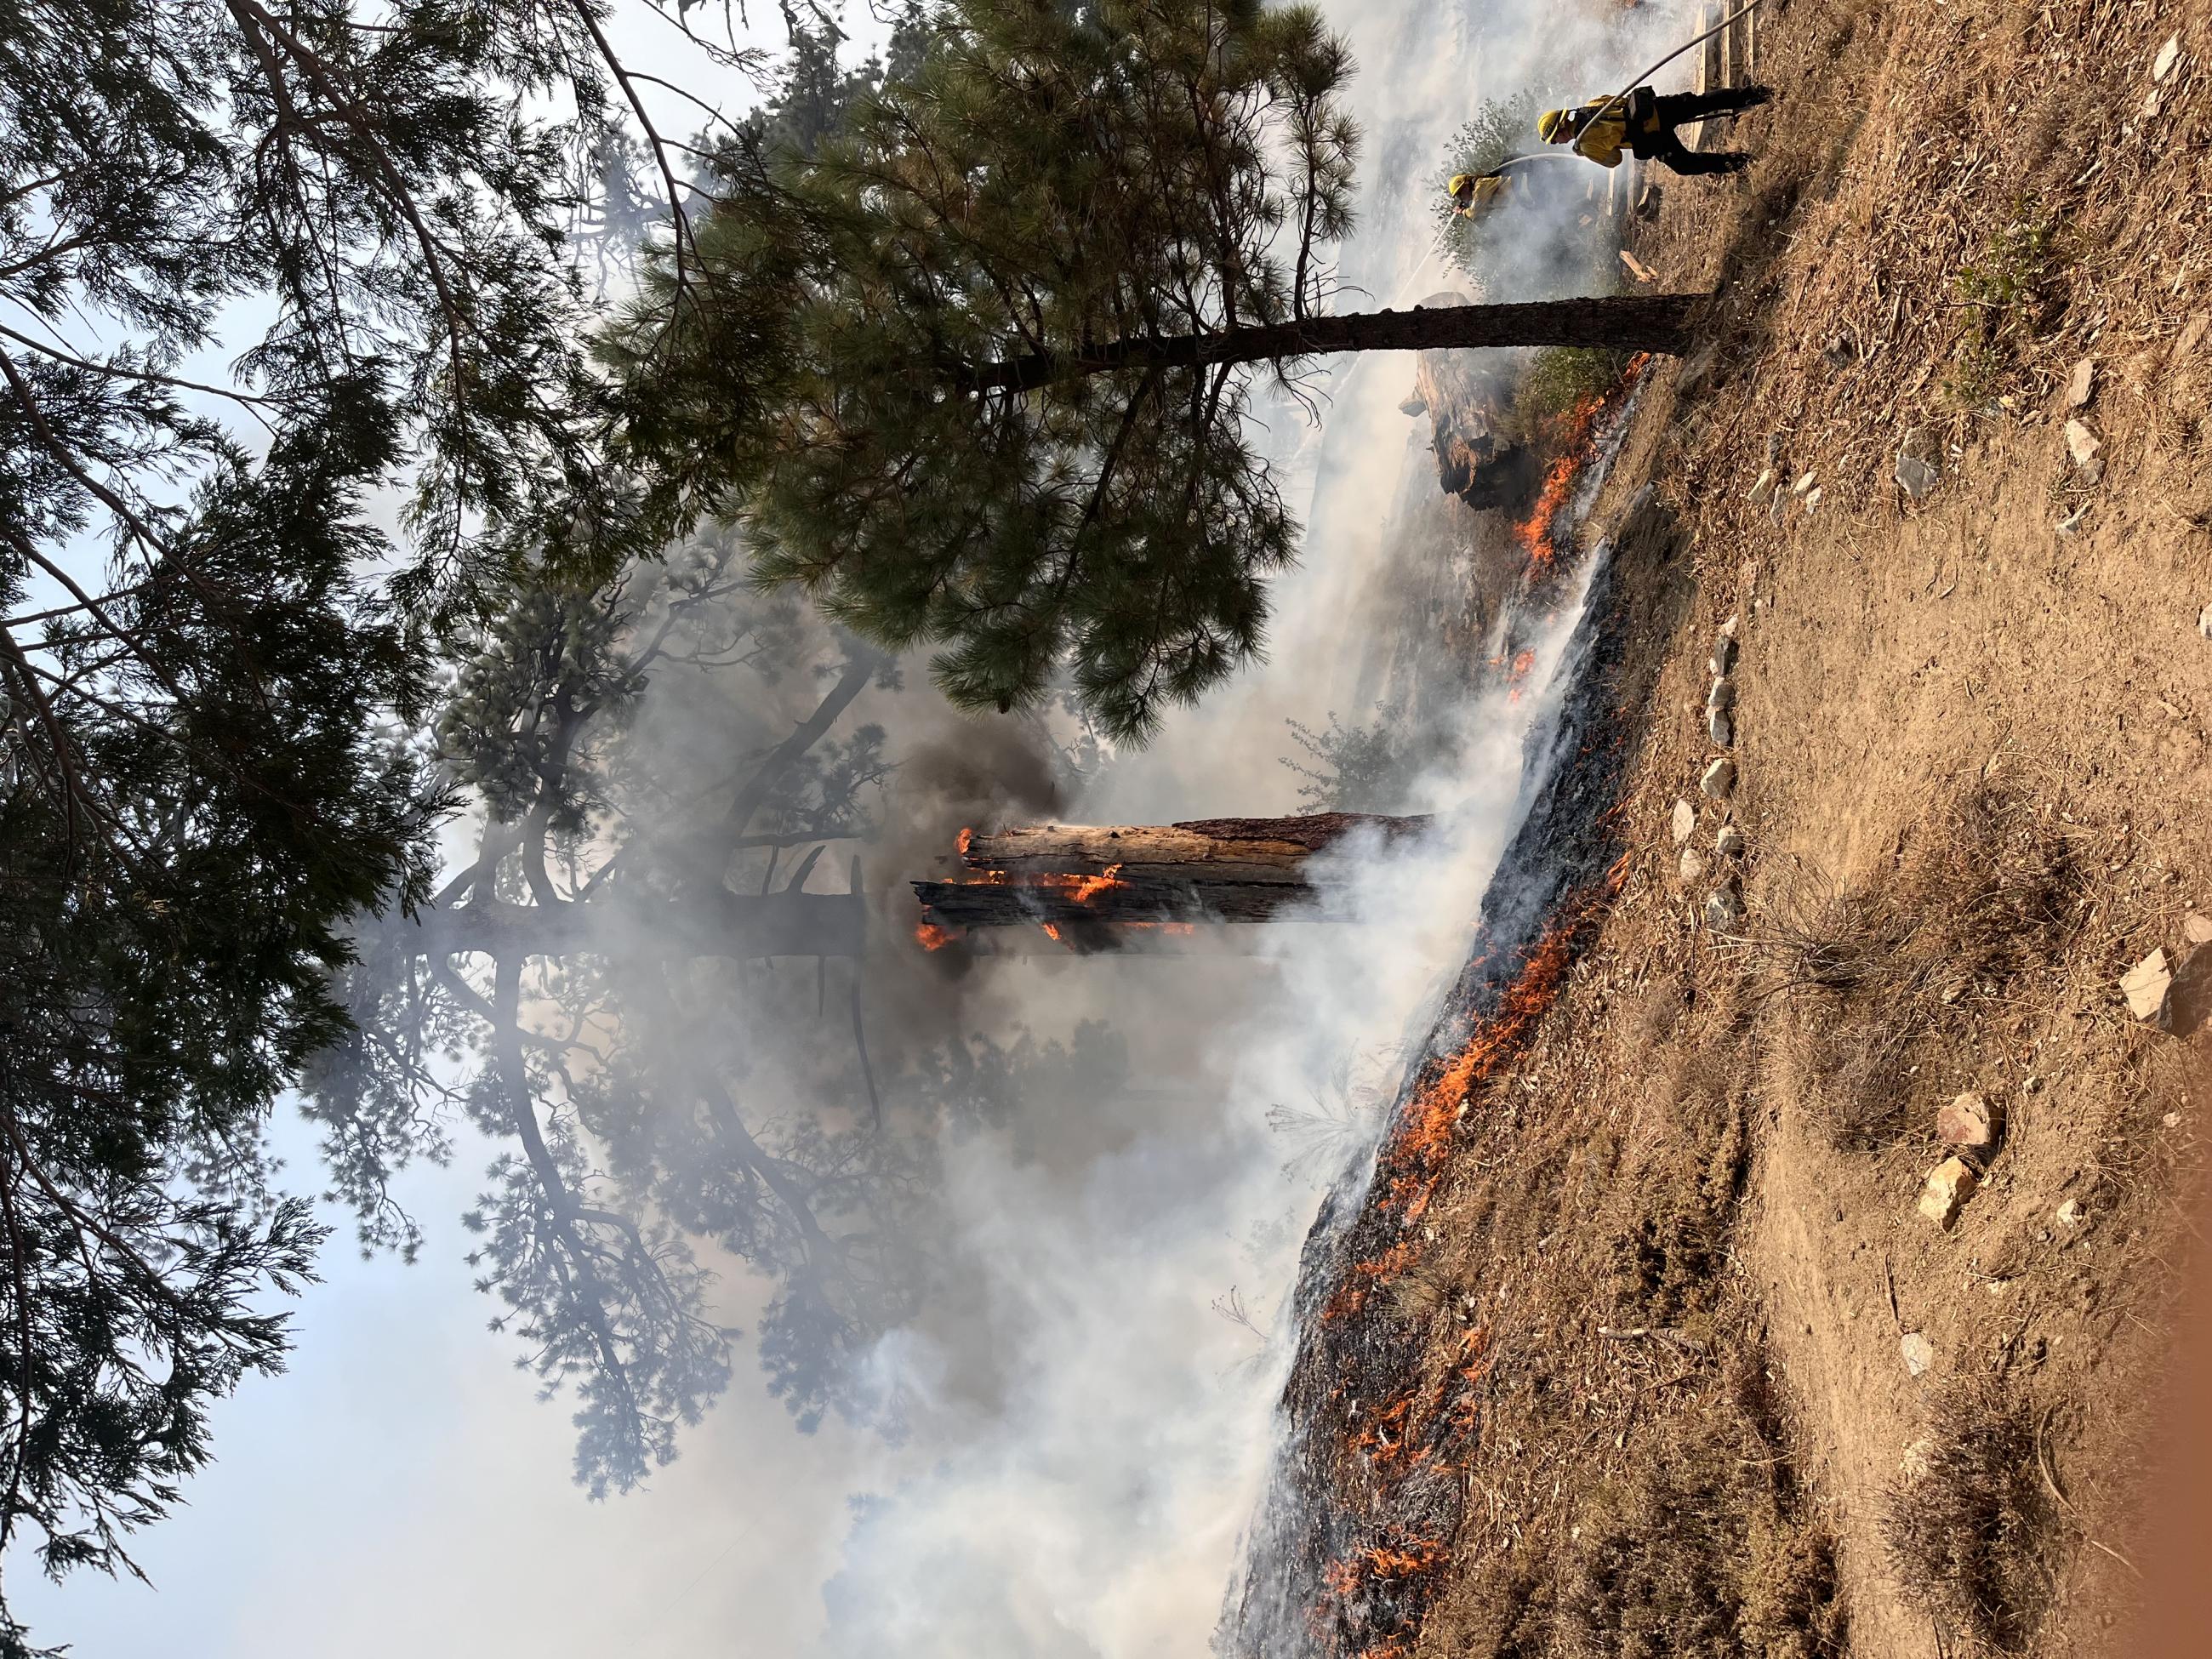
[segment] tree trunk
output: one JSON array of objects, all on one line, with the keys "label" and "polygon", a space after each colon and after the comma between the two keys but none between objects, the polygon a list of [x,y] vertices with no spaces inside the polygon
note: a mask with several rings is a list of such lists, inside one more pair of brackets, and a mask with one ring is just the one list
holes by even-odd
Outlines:
[{"label": "tree trunk", "polygon": [[1310,856],[1363,830],[1389,842],[1421,831],[1429,819],[1359,814],[1326,814],[1280,818],[1194,820],[1164,826],[1035,826],[964,839],[961,862],[974,874],[962,880],[913,882],[924,909],[923,933],[1011,926],[1096,927],[1135,924],[1267,921],[1311,901],[1306,867]]},{"label": "tree trunk", "polygon": [[1498,347],[1590,347],[1680,355],[1687,342],[1690,313],[1703,295],[1638,295],[1492,305],[1469,305],[1325,316],[1211,333],[1125,338],[1069,354],[1041,353],[978,366],[961,376],[964,390],[1023,392],[1084,375],[1130,370],[1191,368],[1366,351]]},{"label": "tree trunk", "polygon": [[785,956],[859,956],[866,930],[865,899],[860,896],[785,891],[755,896],[717,889],[678,899],[641,904],[624,900],[524,904],[474,897],[452,910],[422,909],[413,929],[403,920],[393,933],[404,947],[422,955],[483,954],[503,961],[581,953],[637,954],[665,958],[744,959]]}]

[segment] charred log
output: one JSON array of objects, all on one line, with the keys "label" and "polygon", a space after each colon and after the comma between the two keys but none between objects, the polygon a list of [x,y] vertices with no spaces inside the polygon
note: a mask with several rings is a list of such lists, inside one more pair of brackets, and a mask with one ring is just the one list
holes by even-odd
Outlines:
[{"label": "charred log", "polygon": [[967,838],[961,852],[963,878],[912,883],[925,910],[925,927],[955,929],[1048,924],[1066,927],[1218,921],[1249,923],[1273,920],[1311,901],[1307,865],[1312,855],[1362,831],[1391,842],[1420,831],[1427,818],[1336,813],[1291,817],[1192,820],[1164,826],[1033,826]]}]

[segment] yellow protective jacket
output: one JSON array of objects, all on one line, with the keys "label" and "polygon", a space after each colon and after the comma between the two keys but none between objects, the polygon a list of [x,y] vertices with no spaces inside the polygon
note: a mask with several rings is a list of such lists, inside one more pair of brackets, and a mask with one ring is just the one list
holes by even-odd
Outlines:
[{"label": "yellow protective jacket", "polygon": [[1476,176],[1473,180],[1469,198],[1462,202],[1455,200],[1455,211],[1469,219],[1478,219],[1501,204],[1510,183],[1509,174],[1494,172]]},{"label": "yellow protective jacket", "polygon": [[[1598,112],[1613,101],[1607,98],[1593,100],[1569,112],[1550,140],[1555,143],[1574,143],[1579,138],[1577,152],[1607,168],[1619,166],[1628,141],[1631,108],[1651,109],[1653,100],[1650,88],[1641,87],[1598,119]],[[1656,112],[1646,114],[1640,125],[1653,134],[1659,131]]]}]

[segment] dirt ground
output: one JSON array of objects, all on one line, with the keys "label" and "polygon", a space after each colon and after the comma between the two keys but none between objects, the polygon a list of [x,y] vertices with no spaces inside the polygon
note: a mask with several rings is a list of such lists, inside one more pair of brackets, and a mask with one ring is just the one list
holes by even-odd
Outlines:
[{"label": "dirt ground", "polygon": [[[1659,688],[1625,809],[1636,849],[1606,922],[1515,1071],[1472,1103],[1450,1173],[1427,1214],[1435,1243],[1383,1316],[1428,1322],[1428,1382],[1484,1368],[1485,1426],[1463,1468],[1470,1504],[1434,1604],[1401,1650],[1437,1655],[2126,1653],[2171,1317],[2189,1247],[2208,1057],[2136,1019],[2118,981],[2155,947],[2180,961],[2190,915],[2212,915],[2212,641],[2198,631],[2212,571],[2212,4],[1798,0],[1764,14],[1755,76],[1779,93],[1736,139],[1761,157],[1745,180],[1666,180],[1662,214],[1634,246],[1666,288],[1715,290],[1709,359],[1652,386],[1595,524],[1650,481],[1678,527],[1636,672]],[[1944,1157],[1936,1113],[1962,1091],[1982,1096],[2001,1127],[1983,1182],[1948,1231],[1917,1212],[1923,1180]],[[1705,799],[1707,657],[1729,616],[1741,634],[1733,796]],[[1745,915],[1716,935],[1702,911],[1731,862],[1714,845],[1723,822],[1743,833]],[[1908,434],[1941,476],[1918,501],[1893,476]],[[1680,800],[1698,808],[1689,880],[1669,826]],[[2101,446],[2095,468],[2076,466],[2063,432],[2074,417]],[[1786,506],[1751,498],[1771,469]]]}]

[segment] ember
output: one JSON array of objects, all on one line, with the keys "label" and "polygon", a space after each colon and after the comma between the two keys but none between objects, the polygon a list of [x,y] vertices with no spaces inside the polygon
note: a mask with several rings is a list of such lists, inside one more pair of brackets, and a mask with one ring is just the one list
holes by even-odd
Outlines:
[{"label": "ember", "polygon": [[1099,876],[1075,878],[1067,890],[1075,902],[1087,902],[1102,892],[1126,884],[1120,880],[1120,872],[1123,866],[1118,863],[1107,866]]},{"label": "ember", "polygon": [[938,951],[955,941],[959,936],[957,933],[926,921],[916,927],[915,936],[927,951]]}]

